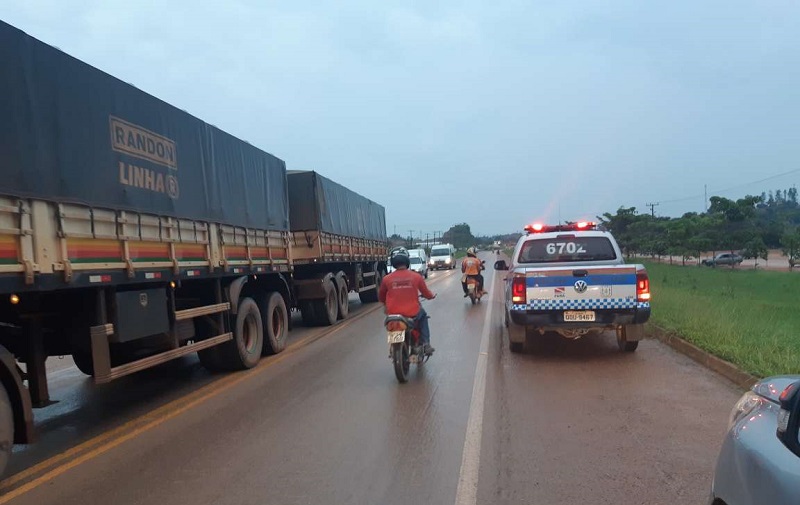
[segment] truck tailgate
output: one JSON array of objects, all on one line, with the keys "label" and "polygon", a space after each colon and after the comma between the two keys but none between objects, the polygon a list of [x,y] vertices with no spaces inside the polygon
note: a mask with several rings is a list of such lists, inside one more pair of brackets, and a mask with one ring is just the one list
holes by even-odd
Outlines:
[{"label": "truck tailgate", "polygon": [[636,268],[631,266],[606,267],[585,267],[565,268],[561,267],[541,268],[526,273],[526,295],[528,302],[527,308],[531,310],[591,310],[614,309],[632,309],[637,307],[636,292]]}]

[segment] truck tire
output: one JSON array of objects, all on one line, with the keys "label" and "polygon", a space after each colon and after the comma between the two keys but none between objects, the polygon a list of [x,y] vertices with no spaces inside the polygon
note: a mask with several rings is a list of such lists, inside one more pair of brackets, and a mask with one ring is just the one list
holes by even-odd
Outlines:
[{"label": "truck tire", "polygon": [[261,356],[264,343],[264,329],[262,316],[257,303],[251,297],[240,298],[233,331],[233,339],[218,346],[220,364],[224,369],[233,371],[252,368],[257,364]]},{"label": "truck tire", "polygon": [[211,372],[217,372],[226,370],[221,363],[218,346],[204,349],[197,352],[199,360],[202,366]]},{"label": "truck tire", "polygon": [[14,425],[13,408],[4,386],[0,385],[0,475],[3,475],[5,469],[11,456],[14,442]]},{"label": "truck tire", "polygon": [[336,323],[339,309],[339,305],[336,287],[331,280],[326,280],[323,286],[325,297],[321,299],[312,301],[317,324],[324,326],[331,326]]},{"label": "truck tire", "polygon": [[286,347],[286,343],[288,331],[288,314],[285,302],[282,296],[276,292],[272,292],[267,301],[266,308],[263,314],[264,319],[263,321],[265,344],[262,351],[264,355],[281,353]]},{"label": "truck tire", "polygon": [[88,376],[93,377],[94,373],[92,357],[91,352],[85,351],[80,351],[74,350],[72,356],[72,358],[77,368],[84,374]]},{"label": "truck tire", "polygon": [[349,292],[346,284],[347,283],[343,282],[338,288],[338,298],[337,317],[341,320],[346,319],[349,313]]},{"label": "truck tire", "polygon": [[368,303],[375,303],[379,301],[379,290],[382,279],[382,276],[380,272],[376,272],[375,279],[375,288],[367,291],[361,292],[359,294],[360,301],[365,304]]},{"label": "truck tire", "polygon": [[299,310],[300,308],[303,324],[306,326],[315,326],[317,318],[315,311],[315,305],[309,300],[304,300],[299,303]]}]

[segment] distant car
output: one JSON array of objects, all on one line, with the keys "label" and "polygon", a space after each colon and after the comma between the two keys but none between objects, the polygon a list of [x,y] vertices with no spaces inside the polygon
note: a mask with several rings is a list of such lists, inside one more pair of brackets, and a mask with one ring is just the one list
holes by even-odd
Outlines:
[{"label": "distant car", "polygon": [[417,256],[410,256],[410,269],[419,273],[425,278],[427,279],[428,275],[428,266],[424,258]]},{"label": "distant car", "polygon": [[413,249],[409,250],[410,262],[410,269],[419,273],[425,278],[428,279],[428,259],[424,249]]},{"label": "distant car", "polygon": [[743,259],[741,255],[734,253],[721,253],[716,255],[712,258],[707,258],[702,260],[702,264],[708,266],[714,267],[720,265],[724,265],[735,266],[742,263]]},{"label": "distant car", "polygon": [[800,379],[800,375],[771,377],[760,381],[737,402],[731,414],[729,427],[719,454],[708,504],[714,505],[797,505],[800,501]]}]

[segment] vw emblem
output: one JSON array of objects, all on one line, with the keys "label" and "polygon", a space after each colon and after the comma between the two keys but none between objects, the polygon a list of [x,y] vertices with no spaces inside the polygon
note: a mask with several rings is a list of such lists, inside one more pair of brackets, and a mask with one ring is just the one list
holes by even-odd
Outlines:
[{"label": "vw emblem", "polygon": [[140,293],[139,298],[140,305],[145,308],[148,304],[148,295],[145,293]]},{"label": "vw emblem", "polygon": [[574,283],[574,288],[577,293],[584,293],[588,288],[588,284],[583,280],[579,280]]}]

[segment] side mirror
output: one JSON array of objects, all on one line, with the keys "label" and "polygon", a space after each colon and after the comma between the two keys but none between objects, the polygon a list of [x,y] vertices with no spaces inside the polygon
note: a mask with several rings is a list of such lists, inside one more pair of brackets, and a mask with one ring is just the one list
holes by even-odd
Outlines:
[{"label": "side mirror", "polygon": [[506,260],[499,260],[495,262],[494,267],[495,270],[499,270],[504,271],[510,269],[505,261]]},{"label": "side mirror", "polygon": [[780,410],[778,416],[778,426],[776,432],[778,438],[791,452],[800,457],[800,381],[792,384],[785,389],[780,396]]}]

